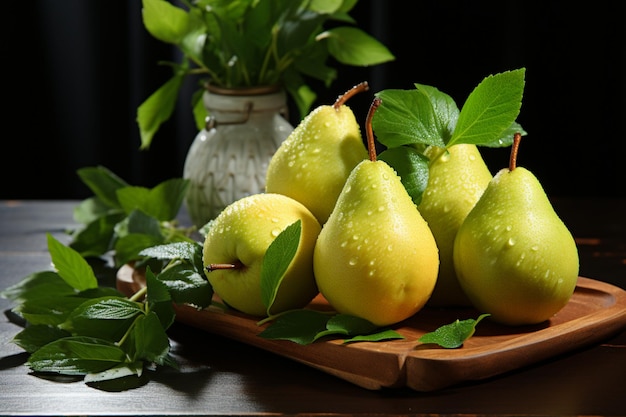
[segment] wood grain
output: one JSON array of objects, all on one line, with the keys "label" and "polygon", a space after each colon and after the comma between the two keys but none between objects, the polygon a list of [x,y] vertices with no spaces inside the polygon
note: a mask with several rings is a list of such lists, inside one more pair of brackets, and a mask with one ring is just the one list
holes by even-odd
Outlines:
[{"label": "wood grain", "polygon": [[[382,388],[408,387],[417,391],[433,391],[466,381],[480,380],[504,373],[577,349],[597,343],[626,328],[626,291],[607,283],[579,276],[576,289],[569,303],[550,320],[538,325],[513,327],[501,325],[488,320],[483,320],[472,337],[459,349],[444,349],[432,344],[425,345],[417,341],[421,335],[458,319],[477,318],[479,313],[471,308],[449,309],[424,308],[411,318],[392,327],[406,339],[378,342],[363,342],[348,344],[336,339],[323,340],[304,346],[288,341],[267,340],[257,335],[266,327],[257,325],[258,319],[230,310],[226,311],[215,307],[199,310],[189,306],[175,306],[178,321],[203,330],[263,349],[307,365],[370,390],[377,390]],[[128,294],[133,293],[144,285],[144,278],[140,271],[126,265],[117,272],[117,288]],[[329,309],[328,304],[320,294],[308,307],[315,309]]]}]

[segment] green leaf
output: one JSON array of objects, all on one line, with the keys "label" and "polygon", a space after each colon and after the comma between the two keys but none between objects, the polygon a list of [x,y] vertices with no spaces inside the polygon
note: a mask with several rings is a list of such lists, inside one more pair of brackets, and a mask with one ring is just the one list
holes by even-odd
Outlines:
[{"label": "green leaf", "polygon": [[[382,100],[373,117],[372,126],[379,142],[389,148],[410,144],[423,144],[439,146],[443,147],[449,122],[443,119],[446,115],[438,112],[432,101],[433,91],[429,95],[424,89],[404,90],[390,89],[379,92],[375,95]],[[448,113],[448,119],[454,116]]]},{"label": "green leaf", "polygon": [[147,98],[137,109],[137,120],[140,129],[141,143],[140,149],[149,149],[154,135],[155,135],[162,123],[166,122],[171,116],[173,112],[179,92],[183,82],[185,74],[182,72],[177,72],[170,79]]},{"label": "green leaf", "polygon": [[25,277],[17,283],[8,287],[0,293],[1,297],[20,303],[30,300],[47,299],[76,295],[75,289],[69,285],[66,281],[61,278],[59,274],[53,271],[41,271],[29,275]]},{"label": "green leaf", "polygon": [[159,365],[165,365],[170,363],[169,352],[170,348],[168,336],[162,326],[159,318],[156,313],[152,312],[138,320],[133,330],[134,335],[133,339],[135,342],[136,360],[143,360],[155,363]]},{"label": "green leaf", "polygon": [[486,77],[471,93],[462,108],[452,137],[446,145],[451,146],[458,143],[467,143],[479,145],[486,144],[491,144],[502,136],[503,132],[514,123],[520,111],[524,87],[525,68],[502,73]]},{"label": "green leaf", "polygon": [[59,339],[46,345],[32,354],[26,364],[35,372],[52,372],[67,375],[84,375],[88,373],[97,373],[113,367],[125,361],[126,356],[123,350],[108,341],[89,337],[70,337]]},{"label": "green leaf", "polygon": [[197,242],[174,242],[171,243],[144,248],[139,254],[143,256],[164,260],[171,260],[175,259],[192,260],[202,251],[202,245]]},{"label": "green leaf", "polygon": [[85,167],[78,170],[77,173],[83,183],[88,186],[93,193],[106,205],[110,207],[116,208],[120,207],[117,198],[117,190],[128,185],[125,181],[120,178],[108,169],[101,166],[95,167]]},{"label": "green leaf", "polygon": [[83,200],[73,208],[73,214],[74,220],[78,223],[86,225],[108,215],[110,213],[118,213],[123,212],[104,203],[102,199],[96,196],[92,196]]},{"label": "green leaf", "polygon": [[48,249],[52,258],[52,262],[59,274],[68,285],[80,291],[91,288],[95,288],[99,285],[97,279],[91,267],[83,257],[70,247],[66,247],[57,240],[49,233],[47,233]]},{"label": "green leaf", "polygon": [[527,136],[527,133],[518,122],[514,122],[510,127],[503,132],[495,139],[492,142],[482,143],[481,146],[488,147],[496,148],[503,147],[508,147],[512,145],[515,133],[519,133],[523,136]]},{"label": "green leaf", "polygon": [[38,325],[30,325],[26,327],[13,338],[12,342],[21,347],[28,352],[32,353],[49,343],[59,339],[71,336],[70,333],[57,327],[46,325],[36,324]]},{"label": "green leaf", "polygon": [[261,293],[262,301],[267,309],[269,315],[281,282],[298,249],[301,235],[301,220],[298,220],[285,228],[274,240],[270,245],[267,250],[264,257],[261,272]]},{"label": "green leaf", "polygon": [[160,321],[160,327],[163,329],[168,329],[173,323],[175,319],[175,313],[171,296],[166,285],[156,277],[149,267],[146,270],[146,285],[147,289],[146,302],[148,306],[147,312],[151,313],[155,313]]},{"label": "green leaf", "polygon": [[395,60],[394,55],[381,43],[373,37],[358,28],[352,27],[338,27],[329,30],[318,36],[317,40],[324,39],[328,42],[328,49],[331,55],[339,62],[347,65],[360,66],[368,66],[375,65]]},{"label": "green leaf", "polygon": [[380,153],[378,158],[388,163],[397,173],[400,177],[402,183],[415,204],[418,205],[421,201],[422,195],[428,183],[429,173],[428,158],[416,149],[409,146],[401,146],[394,148],[390,148]]},{"label": "green leaf", "polygon": [[187,189],[189,185],[189,181],[181,178],[174,178],[162,182],[155,187],[151,189],[143,187],[126,187],[118,190],[118,199],[126,213],[130,213],[134,210],[139,210],[151,217],[155,218],[160,221],[168,221],[175,219],[183,202]]},{"label": "green leaf", "polygon": [[326,324],[326,329],[317,333],[314,339],[316,340],[322,337],[330,335],[338,335],[351,336],[355,335],[368,334],[376,330],[377,326],[365,319],[345,314],[338,314],[331,317]]},{"label": "green leaf", "polygon": [[120,237],[116,242],[114,247],[115,253],[115,260],[116,266],[120,267],[125,264],[139,259],[141,258],[139,254],[145,247],[155,246],[163,243],[163,237],[160,235],[153,235],[136,233],[134,234],[130,234]]},{"label": "green leaf", "polygon": [[476,319],[457,320],[454,322],[440,327],[433,332],[427,333],[421,336],[418,341],[425,344],[431,343],[436,344],[444,348],[457,348],[462,346],[464,342],[474,334],[475,328],[481,320],[491,315],[489,314],[482,314]]},{"label": "green leaf", "polygon": [[176,44],[180,42],[188,31],[188,19],[187,12],[165,0],[142,0],[142,14],[144,26],[153,37],[167,43]]},{"label": "green leaf", "polygon": [[14,311],[23,317],[29,324],[58,325],[64,322],[74,309],[83,303],[85,299],[74,296],[58,296],[53,298],[35,298],[26,300],[14,308]]},{"label": "green leaf", "polygon": [[117,224],[123,220],[127,215],[121,210],[115,212],[109,213],[92,221],[81,229],[75,230],[72,234],[72,240],[68,246],[79,253],[83,258],[92,257],[98,257],[103,255],[110,251],[114,242],[114,231]]},{"label": "green leaf", "polygon": [[384,330],[373,332],[368,334],[362,335],[357,335],[351,338],[344,339],[344,343],[365,342],[375,342],[387,340],[400,339],[404,339],[405,337],[399,333],[393,330],[389,329],[382,329]]},{"label": "green leaf", "polygon": [[213,289],[206,279],[204,273],[194,268],[189,268],[189,265],[180,263],[166,268],[158,275],[158,279],[167,286],[174,302],[178,304],[190,304],[200,308],[204,308],[210,305],[213,294]]},{"label": "green leaf", "polygon": [[314,342],[317,334],[326,330],[326,324],[330,318],[328,314],[312,310],[304,309],[298,309],[285,312],[281,314],[264,330],[258,335],[263,338],[277,340],[288,340],[301,345],[306,345]]},{"label": "green leaf", "polygon": [[119,297],[104,297],[86,301],[74,310],[60,327],[65,330],[69,331],[74,335],[95,337],[113,342],[120,340],[133,323],[136,317],[144,314],[142,304]]}]

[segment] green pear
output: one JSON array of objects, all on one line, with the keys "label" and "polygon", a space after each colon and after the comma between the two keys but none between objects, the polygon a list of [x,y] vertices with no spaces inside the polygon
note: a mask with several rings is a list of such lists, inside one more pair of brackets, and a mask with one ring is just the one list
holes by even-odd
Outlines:
[{"label": "green pear", "polygon": [[453,261],[453,249],[456,233],[467,215],[477,202],[492,178],[491,174],[476,146],[471,144],[456,144],[447,149],[434,146],[427,148],[424,154],[430,159],[428,183],[417,208],[430,227],[439,248],[440,268],[436,286],[427,305],[444,307],[467,306],[472,304],[459,284]]},{"label": "green pear", "polygon": [[266,174],[266,192],[283,194],[301,202],[313,213],[321,224],[325,223],[350,172],[358,163],[367,158],[367,151],[362,138],[359,126],[352,110],[344,103],[354,94],[368,89],[367,83],[361,83],[339,97],[333,105],[323,105],[316,108],[303,119],[281,145],[271,159]]},{"label": "green pear", "polygon": [[[425,305],[435,286],[439,265],[438,249],[431,231],[404,187],[398,175],[385,161],[376,160],[375,153],[370,151],[370,158],[360,162],[349,175],[334,208],[317,239],[314,251],[314,272],[319,291],[337,312],[363,318],[379,326],[397,323],[415,314]],[[370,150],[374,149],[373,139],[368,135]]]},{"label": "green pear", "polygon": [[318,221],[304,205],[286,196],[275,194],[263,193],[253,195],[237,200],[226,207],[212,222],[205,238],[203,249],[203,262],[207,271],[206,275],[216,294],[228,305],[244,313],[256,316],[267,316],[267,310],[262,301],[261,290],[261,269],[266,251],[275,238],[288,226],[296,221],[301,219],[301,236],[297,251],[282,280],[271,309],[272,315],[290,309],[305,307],[319,292],[313,274],[313,252],[316,240],[321,228]]},{"label": "green pear", "polygon": [[516,134],[509,168],[501,169],[494,177],[459,229],[455,241],[453,259],[461,286],[475,307],[482,312],[491,314],[491,319],[506,325],[518,325],[535,324],[547,321],[566,305],[574,292],[578,277],[579,267],[578,251],[573,236],[555,211],[537,178],[528,170],[522,167],[516,167],[516,157],[520,136]]}]

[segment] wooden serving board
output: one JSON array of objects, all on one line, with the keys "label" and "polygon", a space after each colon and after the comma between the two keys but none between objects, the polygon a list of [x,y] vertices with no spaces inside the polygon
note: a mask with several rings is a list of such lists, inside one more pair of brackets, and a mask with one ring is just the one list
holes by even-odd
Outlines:
[{"label": "wooden serving board", "polygon": [[[234,311],[212,307],[202,310],[182,305],[175,306],[178,321],[206,331],[254,346],[305,364],[370,390],[376,390],[385,387],[408,387],[417,391],[432,391],[466,381],[477,381],[520,368],[569,351],[594,344],[626,328],[626,291],[610,284],[579,276],[576,289],[568,304],[550,320],[539,325],[512,327],[497,324],[487,319],[480,322],[475,333],[460,349],[446,349],[430,344],[422,344],[417,341],[420,336],[459,319],[477,318],[479,313],[472,308],[444,309],[426,307],[412,317],[392,327],[406,338],[401,340],[344,344],[341,339],[320,340],[308,345],[301,345],[288,341],[265,339],[257,335],[266,327],[257,325],[259,319]],[[144,285],[144,275],[130,266],[124,266],[118,271],[117,282],[118,289],[127,294],[133,293]],[[328,302],[319,294],[308,307],[314,309],[329,309]]]}]

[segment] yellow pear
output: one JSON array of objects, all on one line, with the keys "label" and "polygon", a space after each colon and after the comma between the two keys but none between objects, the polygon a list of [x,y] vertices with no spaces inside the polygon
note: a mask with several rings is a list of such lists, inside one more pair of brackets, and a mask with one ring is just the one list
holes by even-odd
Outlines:
[{"label": "yellow pear", "polygon": [[453,248],[456,234],[464,219],[477,202],[492,178],[491,174],[476,146],[471,144],[456,144],[447,149],[433,146],[426,149],[425,154],[430,159],[428,183],[418,208],[433,233],[439,249],[440,267],[436,285],[428,304],[432,306],[450,307],[457,306],[468,306],[472,304],[459,284],[453,261]]},{"label": "yellow pear", "polygon": [[453,257],[460,284],[476,308],[482,312],[491,314],[492,320],[508,325],[536,324],[548,320],[566,305],[574,292],[578,277],[579,267],[578,251],[573,236],[556,213],[537,178],[528,170],[522,167],[516,167],[516,158],[520,135],[516,133],[509,166],[497,172],[488,186],[457,232]]},{"label": "yellow pear", "polygon": [[321,224],[325,223],[350,172],[358,163],[367,158],[367,150],[363,142],[359,126],[352,110],[344,103],[355,94],[368,89],[367,83],[361,83],[339,97],[333,105],[323,105],[316,108],[303,119],[281,145],[271,159],[266,173],[266,192],[286,195],[304,204],[316,217]]},{"label": "yellow pear", "polygon": [[261,290],[261,269],[266,251],[270,245],[285,228],[296,221],[301,220],[301,236],[297,251],[288,269],[283,277],[271,310],[273,314],[307,305],[318,293],[313,272],[313,251],[321,226],[309,210],[297,201],[279,194],[262,193],[253,195],[237,200],[229,205],[213,220],[203,245],[203,262],[207,271],[206,275],[215,292],[228,305],[242,312],[256,316],[267,316],[267,310],[262,301]]},{"label": "yellow pear", "polygon": [[[314,271],[319,290],[337,312],[360,317],[380,326],[395,324],[415,314],[425,305],[435,286],[439,264],[438,250],[432,233],[394,170],[386,162],[376,159],[373,138],[370,131],[367,138],[371,157],[359,163],[350,174],[339,196],[334,209],[318,237],[314,251]],[[368,119],[368,123],[380,101],[375,98]]]}]

